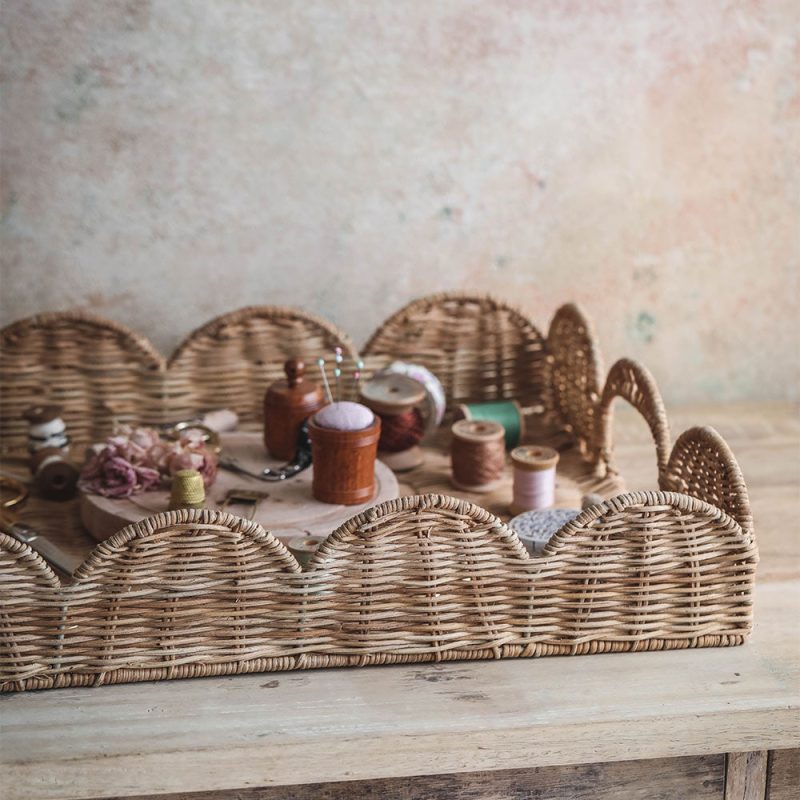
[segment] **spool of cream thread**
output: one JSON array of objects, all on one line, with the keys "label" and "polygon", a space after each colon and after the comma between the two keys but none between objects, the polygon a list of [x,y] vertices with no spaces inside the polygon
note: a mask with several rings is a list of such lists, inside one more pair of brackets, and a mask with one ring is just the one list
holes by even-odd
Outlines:
[{"label": "spool of cream thread", "polygon": [[198,471],[189,469],[176,472],[172,479],[169,509],[174,510],[185,508],[191,508],[198,509],[203,507],[205,503],[205,489],[202,476]]},{"label": "spool of cream thread", "polygon": [[556,468],[559,458],[558,452],[551,447],[536,445],[527,445],[514,448],[511,453],[513,472],[513,499],[509,509],[512,515],[520,514],[526,511],[546,509],[552,506],[555,500],[555,484]]}]

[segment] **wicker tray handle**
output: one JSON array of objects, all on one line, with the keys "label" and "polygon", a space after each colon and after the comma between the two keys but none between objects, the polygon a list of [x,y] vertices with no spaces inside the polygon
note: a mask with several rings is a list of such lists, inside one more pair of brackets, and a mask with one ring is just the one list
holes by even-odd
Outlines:
[{"label": "wicker tray handle", "polygon": [[666,468],[660,476],[660,486],[664,490],[688,494],[724,510],[739,523],[746,534],[753,538],[753,522],[748,493],[741,470],[727,443],[713,427],[691,427],[681,435],[675,443]]},{"label": "wicker tray handle", "polygon": [[557,310],[550,325],[547,341],[550,395],[548,405],[560,422],[566,425],[583,449],[590,447],[594,437],[595,421],[602,383],[602,360],[592,323],[581,307],[569,302]]},{"label": "wicker tray handle", "polygon": [[626,400],[641,413],[650,428],[656,447],[659,481],[666,470],[670,449],[670,434],[668,421],[663,401],[653,376],[643,365],[633,359],[621,358],[610,368],[597,413],[595,435],[595,460],[604,465],[608,474],[616,472],[613,465],[613,399],[620,397]]}]

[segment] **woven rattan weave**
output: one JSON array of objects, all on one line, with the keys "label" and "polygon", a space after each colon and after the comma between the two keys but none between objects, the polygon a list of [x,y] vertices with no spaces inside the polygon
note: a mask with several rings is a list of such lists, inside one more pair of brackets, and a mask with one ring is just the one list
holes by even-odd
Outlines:
[{"label": "woven rattan weave", "polygon": [[541,405],[547,393],[547,366],[544,337],[529,318],[504,302],[490,297],[455,294],[439,294],[414,301],[391,316],[373,333],[362,351],[367,367],[374,370],[395,359],[401,359],[425,365],[442,381],[449,406],[464,402],[513,398],[525,405]]},{"label": "woven rattan weave", "polygon": [[[710,428],[691,428],[672,445],[666,415],[654,378],[638,363],[624,358],[612,367],[601,391],[598,349],[585,314],[572,305],[557,311],[546,342],[521,314],[496,301],[436,296],[393,315],[369,343],[370,359],[400,357],[438,366],[452,401],[519,395],[540,409],[535,418],[563,442],[562,464],[580,463],[580,485],[612,495],[560,529],[541,558],[529,558],[515,534],[494,515],[462,499],[436,494],[405,497],[368,510],[331,533],[305,573],[279,541],[253,523],[218,511],[179,511],[158,515],[119,532],[90,553],[70,584],[63,583],[28,546],[0,533],[0,687],[3,691],[278,670],[423,661],[521,657],[741,644],[751,629],[754,572],[758,557],[746,488],[736,461],[722,438]],[[78,412],[91,415],[83,431],[94,437],[110,419],[95,416],[105,394],[134,419],[141,410],[132,399],[138,379],[164,368],[154,350],[127,331],[80,316],[49,315],[5,329],[3,367],[31,377],[14,385],[3,406],[4,414],[23,405],[25,392],[55,388],[58,402],[81,398]],[[248,340],[261,341],[250,309],[228,327],[216,320],[176,353],[170,367],[179,376],[159,402],[197,411],[208,405],[232,405],[246,415],[254,412],[247,395],[260,380]],[[618,494],[613,455],[613,400],[622,397],[642,413],[654,436],[659,490]],[[484,312],[504,326],[487,351],[500,360],[490,368],[475,349],[485,333],[450,338],[446,327],[462,316],[474,326],[491,325]],[[60,524],[49,504],[28,509],[49,533],[76,525],[73,508]],[[72,348],[63,381],[43,374],[56,363],[47,348]],[[309,349],[331,345],[318,328],[309,334]],[[227,395],[217,368],[240,378]],[[3,417],[4,435],[22,437],[13,420]],[[21,340],[42,343],[24,359]],[[91,336],[98,340],[99,357],[92,358]]]},{"label": "woven rattan weave", "polygon": [[86,444],[106,438],[114,423],[158,423],[190,418],[209,409],[230,408],[245,421],[260,421],[265,390],[271,382],[283,377],[283,362],[290,357],[300,357],[312,364],[319,357],[332,358],[335,346],[343,348],[348,376],[359,357],[349,338],[326,321],[297,309],[258,305],[220,316],[191,333],[178,347],[168,362],[142,337],[113,322],[82,313],[65,312],[45,314],[22,320],[0,330],[0,448],[5,452],[25,447],[27,426],[21,412],[44,398],[61,406],[72,441]]}]

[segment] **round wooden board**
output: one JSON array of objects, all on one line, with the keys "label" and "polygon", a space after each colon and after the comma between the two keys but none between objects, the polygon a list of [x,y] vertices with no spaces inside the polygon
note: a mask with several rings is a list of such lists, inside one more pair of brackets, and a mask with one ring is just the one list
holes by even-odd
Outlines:
[{"label": "round wooden board", "polygon": [[[375,472],[377,488],[375,496],[367,503],[351,506],[326,504],[315,500],[310,493],[313,467],[283,482],[265,482],[220,469],[215,482],[207,492],[207,507],[216,509],[221,508],[230,489],[264,492],[269,496],[258,502],[252,518],[284,542],[300,535],[326,536],[345,521],[372,506],[399,496],[398,482],[393,472],[382,462],[376,461]],[[92,536],[99,541],[103,541],[125,526],[168,509],[170,491],[150,491],[129,498],[115,499],[87,494],[81,494],[81,520]],[[274,468],[282,465],[267,455],[261,433],[229,433],[221,436],[223,450],[247,470],[258,472],[268,466]],[[226,510],[230,513],[249,518],[253,505],[227,505]]]}]

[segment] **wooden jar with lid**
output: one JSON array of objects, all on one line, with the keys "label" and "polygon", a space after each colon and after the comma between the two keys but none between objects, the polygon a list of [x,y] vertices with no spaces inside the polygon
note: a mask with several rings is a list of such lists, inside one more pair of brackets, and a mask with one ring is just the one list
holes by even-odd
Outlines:
[{"label": "wooden jar with lid", "polygon": [[284,363],[286,378],[275,382],[267,389],[264,399],[264,443],[270,455],[275,459],[289,461],[295,456],[299,430],[305,420],[325,405],[324,392],[318,384],[304,381],[305,365],[302,360],[291,358]]}]

